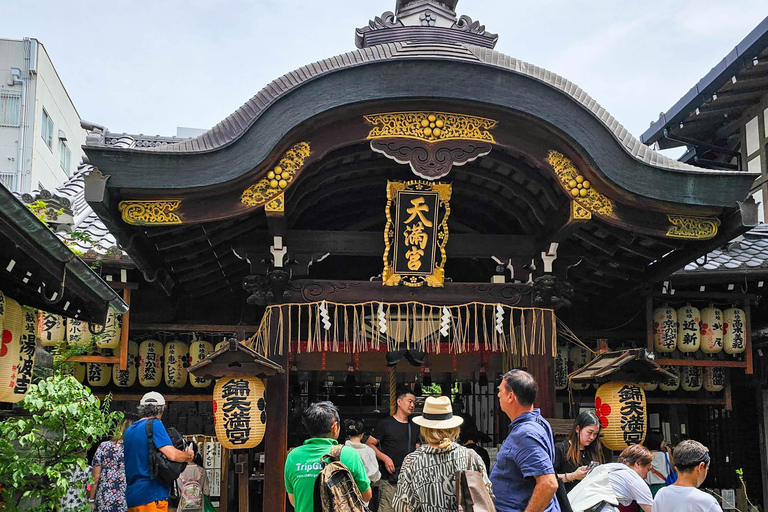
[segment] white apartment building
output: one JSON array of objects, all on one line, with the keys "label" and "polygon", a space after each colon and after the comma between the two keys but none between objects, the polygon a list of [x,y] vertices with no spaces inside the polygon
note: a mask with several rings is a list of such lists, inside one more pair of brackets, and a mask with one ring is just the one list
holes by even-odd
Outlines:
[{"label": "white apartment building", "polygon": [[33,38],[18,40],[0,38],[0,182],[13,191],[23,193],[42,187],[51,191],[64,182],[77,168],[83,155],[81,147],[85,142],[85,132],[80,125],[80,117],[56,71],[43,44]]}]

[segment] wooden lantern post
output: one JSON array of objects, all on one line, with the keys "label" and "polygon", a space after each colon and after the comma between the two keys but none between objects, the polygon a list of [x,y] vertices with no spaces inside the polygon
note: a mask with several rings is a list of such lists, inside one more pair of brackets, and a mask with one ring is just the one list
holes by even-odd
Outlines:
[{"label": "wooden lantern post", "polygon": [[[189,373],[194,377],[209,379],[220,379],[226,377],[256,377],[261,378],[277,376],[278,381],[281,377],[287,381],[283,367],[262,356],[235,339],[230,339],[228,343],[189,368]],[[239,499],[239,510],[243,512],[248,510],[249,496],[247,455],[239,455],[236,461],[236,471],[238,475]],[[273,409],[281,409],[281,404],[271,404],[269,389],[272,383],[267,388],[267,417],[274,417],[279,424],[280,412]],[[226,508],[226,491],[222,485],[222,506]],[[222,475],[229,465],[222,460]],[[269,450],[269,437],[267,439],[265,452]],[[282,471],[279,476],[282,480]]]}]

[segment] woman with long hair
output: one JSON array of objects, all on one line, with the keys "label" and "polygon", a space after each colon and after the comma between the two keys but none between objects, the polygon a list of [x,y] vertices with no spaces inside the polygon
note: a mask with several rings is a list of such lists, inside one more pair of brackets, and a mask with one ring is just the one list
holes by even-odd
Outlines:
[{"label": "woman with long hair", "polygon": [[123,444],[123,436],[128,427],[133,423],[133,419],[125,418],[116,429],[112,439],[101,443],[94,456],[92,473],[94,483],[91,487],[89,494],[89,501],[96,512],[127,512],[127,506],[125,498],[126,484]]},{"label": "woman with long hair", "polygon": [[420,426],[420,434],[425,443],[404,458],[393,502],[394,512],[442,512],[458,510],[458,503],[454,492],[456,473],[467,469],[480,472],[491,500],[494,499],[491,483],[487,475],[484,463],[476,453],[456,443],[459,435],[463,418],[453,415],[451,401],[447,396],[426,398],[422,415],[414,418],[413,422]]},{"label": "woman with long hair", "polygon": [[605,460],[599,439],[601,428],[600,420],[593,411],[584,411],[578,415],[566,440],[555,444],[555,455],[554,468],[558,478],[564,482],[567,491],[571,490],[588,474],[590,463],[604,464]]}]

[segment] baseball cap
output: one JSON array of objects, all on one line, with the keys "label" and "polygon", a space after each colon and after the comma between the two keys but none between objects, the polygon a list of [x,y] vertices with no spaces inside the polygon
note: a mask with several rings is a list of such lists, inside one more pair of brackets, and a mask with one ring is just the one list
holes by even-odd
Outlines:
[{"label": "baseball cap", "polygon": [[160,393],[152,391],[147,393],[142,397],[140,401],[140,405],[165,405],[165,399]]}]

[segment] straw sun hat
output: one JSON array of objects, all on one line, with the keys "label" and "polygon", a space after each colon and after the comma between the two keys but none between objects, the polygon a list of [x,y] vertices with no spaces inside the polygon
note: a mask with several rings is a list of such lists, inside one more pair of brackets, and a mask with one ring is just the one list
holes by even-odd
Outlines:
[{"label": "straw sun hat", "polygon": [[452,405],[450,399],[444,396],[438,397],[428,397],[425,401],[422,415],[413,418],[413,423],[425,427],[435,429],[449,429],[460,426],[464,420],[462,417],[453,415]]}]

